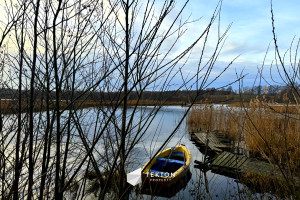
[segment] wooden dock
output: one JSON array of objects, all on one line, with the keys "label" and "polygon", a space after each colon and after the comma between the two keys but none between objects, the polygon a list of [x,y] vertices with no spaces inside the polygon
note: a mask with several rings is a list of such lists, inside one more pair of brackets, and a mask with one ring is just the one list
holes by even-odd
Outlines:
[{"label": "wooden dock", "polygon": [[223,152],[218,156],[216,158],[210,165],[211,170],[219,170],[231,172],[232,171],[237,171],[243,173],[248,173],[252,172],[256,173],[259,172],[260,174],[267,175],[273,175],[278,176],[282,174],[280,170],[277,165],[273,165],[265,161],[258,160],[254,158],[249,158],[243,155],[238,155],[228,152],[224,151],[226,152]]},{"label": "wooden dock", "polygon": [[240,155],[236,155],[226,151],[224,152],[223,152],[218,156],[216,158],[210,165],[210,168],[213,170],[225,170],[236,171],[236,170],[240,171],[241,169],[241,168],[248,159],[246,156]]},{"label": "wooden dock", "polygon": [[[274,177],[279,178],[284,181],[284,177],[281,171],[278,166],[265,161],[263,161],[253,158],[249,158],[243,155],[238,155],[228,152],[224,151],[213,160],[209,167],[213,172],[218,172],[237,174],[242,174],[253,173],[259,175],[266,176],[270,177],[270,176]],[[294,177],[294,179],[296,183],[296,185],[299,185],[299,181],[300,182],[298,177]]]},{"label": "wooden dock", "polygon": [[193,139],[196,143],[197,144],[201,146],[206,146],[207,144],[208,151],[217,152],[222,152],[222,151],[230,148],[230,141],[223,136],[219,134],[216,132],[200,132],[196,133],[192,133],[192,141]]},{"label": "wooden dock", "polygon": [[[234,177],[245,174],[250,174],[252,173],[260,176],[271,177],[275,177],[278,179],[284,180],[285,178],[281,170],[285,173],[286,169],[279,169],[279,167],[266,161],[261,160],[254,158],[248,158],[247,156],[243,155],[236,154],[229,152],[232,148],[231,142],[221,134],[216,131],[211,132],[199,132],[191,134],[191,138],[198,147],[200,147],[199,150],[203,153],[207,152],[209,156],[209,161],[203,163],[199,161],[195,161],[196,167],[197,167],[205,171],[210,170],[213,172],[220,174],[227,175]],[[298,188],[300,184],[300,177],[293,177],[294,182]],[[290,179],[291,177],[287,178]]]}]

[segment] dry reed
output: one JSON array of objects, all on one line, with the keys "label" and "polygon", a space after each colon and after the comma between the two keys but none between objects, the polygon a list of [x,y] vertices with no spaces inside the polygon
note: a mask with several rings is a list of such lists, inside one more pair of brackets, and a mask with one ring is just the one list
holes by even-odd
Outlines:
[{"label": "dry reed", "polygon": [[232,139],[239,140],[246,145],[243,147],[253,156],[265,158],[272,162],[281,164],[288,167],[291,174],[297,173],[299,176],[300,159],[300,131],[299,114],[289,114],[287,111],[284,115],[281,113],[275,113],[267,103],[266,103],[257,99],[251,101],[247,107],[234,107],[206,105],[195,106],[190,113],[187,122],[190,131],[193,132],[200,130],[211,131],[217,130]]}]

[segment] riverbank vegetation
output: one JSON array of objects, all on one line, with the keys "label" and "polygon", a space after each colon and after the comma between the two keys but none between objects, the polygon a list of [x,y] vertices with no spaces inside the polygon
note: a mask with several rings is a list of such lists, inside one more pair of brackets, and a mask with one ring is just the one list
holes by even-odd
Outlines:
[{"label": "riverbank vegetation", "polygon": [[[129,106],[133,106],[137,105],[141,106],[174,105],[187,106],[192,103],[197,104],[227,104],[231,107],[240,107],[240,102],[241,100],[240,95],[229,86],[224,88],[217,89],[213,88],[209,88],[201,91],[189,90],[159,91],[145,91],[140,95],[136,92],[131,92],[127,102]],[[63,91],[60,96],[60,106],[67,109],[69,108],[68,104],[73,103],[75,108],[82,108],[117,105],[122,105],[122,102],[118,102],[118,97],[119,93],[115,92],[98,92],[94,91],[87,94],[83,91],[71,91]],[[254,87],[251,89],[248,87],[243,88],[242,91],[244,106],[249,106],[249,103],[254,100],[259,93],[264,93],[264,101],[269,102],[271,111],[286,113],[286,106],[283,105],[290,89],[286,87],[273,86],[265,87],[260,87]],[[0,99],[2,111],[3,114],[13,114],[18,112],[18,90],[10,89],[0,89]],[[47,96],[44,91],[36,91],[36,98],[34,107],[35,111],[46,110],[46,102]],[[22,104],[23,112],[29,112],[29,102],[27,98],[29,94],[28,91],[21,91]],[[49,109],[55,109],[55,92],[48,92],[49,104]],[[299,112],[292,105],[287,108],[289,113]],[[73,96],[73,102],[70,101],[70,96]],[[291,105],[296,103],[295,101],[291,101]],[[263,90],[260,88],[266,88]]]},{"label": "riverbank vegetation", "polygon": [[[191,132],[196,132],[200,130],[205,131],[217,131],[233,141],[234,147],[233,149],[242,149],[248,156],[263,159],[276,165],[281,166],[284,174],[290,183],[290,184],[294,186],[298,184],[296,180],[300,175],[299,169],[300,165],[300,122],[299,124],[300,116],[295,110],[298,110],[298,106],[286,104],[279,107],[280,112],[276,111],[273,106],[261,99],[257,98],[244,106],[241,102],[239,107],[235,106],[232,107],[224,105],[219,105],[219,106],[203,104],[202,105],[194,106],[187,119],[187,123]],[[291,114],[290,110],[294,110]]]},{"label": "riverbank vegetation", "polygon": [[[282,164],[287,164],[295,169],[300,166],[300,133],[299,114],[290,114],[287,112],[277,112],[267,103],[266,103],[257,99],[250,102],[247,107],[243,107],[243,103],[239,105],[242,107],[234,107],[232,108],[224,105],[218,106],[202,104],[204,105],[195,106],[190,113],[187,121],[191,132],[195,132],[199,130],[210,131],[217,130],[233,140],[243,142],[245,143],[240,143],[251,155],[258,155],[263,158],[278,162]],[[286,109],[296,109],[297,106],[294,105],[290,107],[287,104]],[[275,157],[270,156],[272,151]],[[282,105],[280,109],[285,108]]]}]

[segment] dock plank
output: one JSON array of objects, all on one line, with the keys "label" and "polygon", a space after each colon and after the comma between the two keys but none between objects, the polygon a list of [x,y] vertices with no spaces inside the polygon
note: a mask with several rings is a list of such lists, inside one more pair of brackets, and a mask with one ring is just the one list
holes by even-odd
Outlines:
[{"label": "dock plank", "polygon": [[208,140],[208,146],[209,150],[220,152],[225,148],[228,148],[228,145],[222,143],[218,137],[216,136],[214,132],[200,132],[198,133],[194,133],[196,140],[201,145],[206,145]]},{"label": "dock plank", "polygon": [[221,166],[221,163],[231,154],[228,152],[224,152],[217,157],[220,157],[220,159],[217,159],[219,160],[213,162],[211,165],[214,166]]},{"label": "dock plank", "polygon": [[214,159],[212,163],[212,165],[217,165],[218,162],[219,164],[219,162],[224,156],[224,155],[228,153],[229,152],[223,152],[218,156],[216,156],[218,157]]},{"label": "dock plank", "polygon": [[236,169],[240,168],[240,166],[244,164],[244,163],[247,159],[247,157],[243,156],[238,156],[236,160],[234,162],[233,161],[229,167],[230,168],[236,168]]},{"label": "dock plank", "polygon": [[239,157],[235,155],[234,155],[229,159],[228,159],[227,163],[224,163],[223,166],[227,168],[235,168],[233,167],[229,167],[233,164],[231,163],[236,163]]},{"label": "dock plank", "polygon": [[227,158],[219,165],[222,165],[222,167],[227,168],[229,165],[230,164],[236,159],[236,156],[235,155],[230,153],[228,157],[227,155]]}]

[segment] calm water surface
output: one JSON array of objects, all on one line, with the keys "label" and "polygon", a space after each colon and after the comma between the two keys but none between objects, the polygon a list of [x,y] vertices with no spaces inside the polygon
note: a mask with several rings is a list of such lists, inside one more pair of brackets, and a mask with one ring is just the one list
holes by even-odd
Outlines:
[{"label": "calm water surface", "polygon": [[[185,185],[186,186],[170,198],[173,199],[248,199],[252,198],[265,199],[269,199],[273,197],[269,194],[259,194],[251,192],[247,187],[239,183],[234,179],[221,175],[213,173],[209,171],[205,173],[199,169],[194,167],[194,160],[203,161],[204,156],[192,142],[186,125],[186,121],[184,120],[177,132],[171,139],[165,148],[172,147],[183,143],[192,153],[192,161],[190,166],[191,178]],[[145,164],[154,154],[165,141],[167,137],[171,134],[183,116],[187,108],[178,106],[164,106],[157,114],[146,132],[146,134],[140,142],[134,148],[129,160],[127,171],[128,173],[136,169],[143,167]],[[131,198],[138,199],[168,199],[163,197],[140,194],[136,188],[131,193]],[[136,122],[138,122],[140,115],[146,115],[154,108],[150,106],[148,107],[139,107],[140,110],[137,110],[135,117]],[[16,126],[15,121],[13,119],[14,115],[6,115],[4,123],[7,127]],[[96,113],[91,112],[91,114],[85,117],[84,122],[85,120],[88,125]],[[128,114],[132,113],[133,108],[128,108]],[[145,113],[139,115],[140,111],[144,111]],[[91,109],[84,109],[87,111],[91,111]],[[94,127],[90,125],[86,127]],[[121,113],[121,110],[116,111]],[[89,121],[90,116],[91,120]]]},{"label": "calm water surface", "polygon": [[[233,199],[264,198],[268,199],[272,197],[268,194],[257,194],[253,193],[245,186],[233,179],[225,176],[213,173],[209,171],[204,173],[199,169],[194,167],[194,160],[203,161],[204,156],[192,142],[190,139],[190,135],[187,130],[186,120],[184,120],[177,132],[166,146],[166,148],[172,147],[183,143],[192,153],[192,162],[190,166],[190,170],[192,175],[190,180],[183,189],[178,192],[172,199]],[[184,114],[187,108],[178,106],[166,106],[161,109],[150,126],[145,137],[141,143],[137,145],[132,156],[137,161],[129,167],[133,170],[142,167],[158,149],[160,146],[174,129]],[[148,199],[152,198],[159,199],[168,199],[161,197],[146,195],[138,195],[137,199]]]}]

